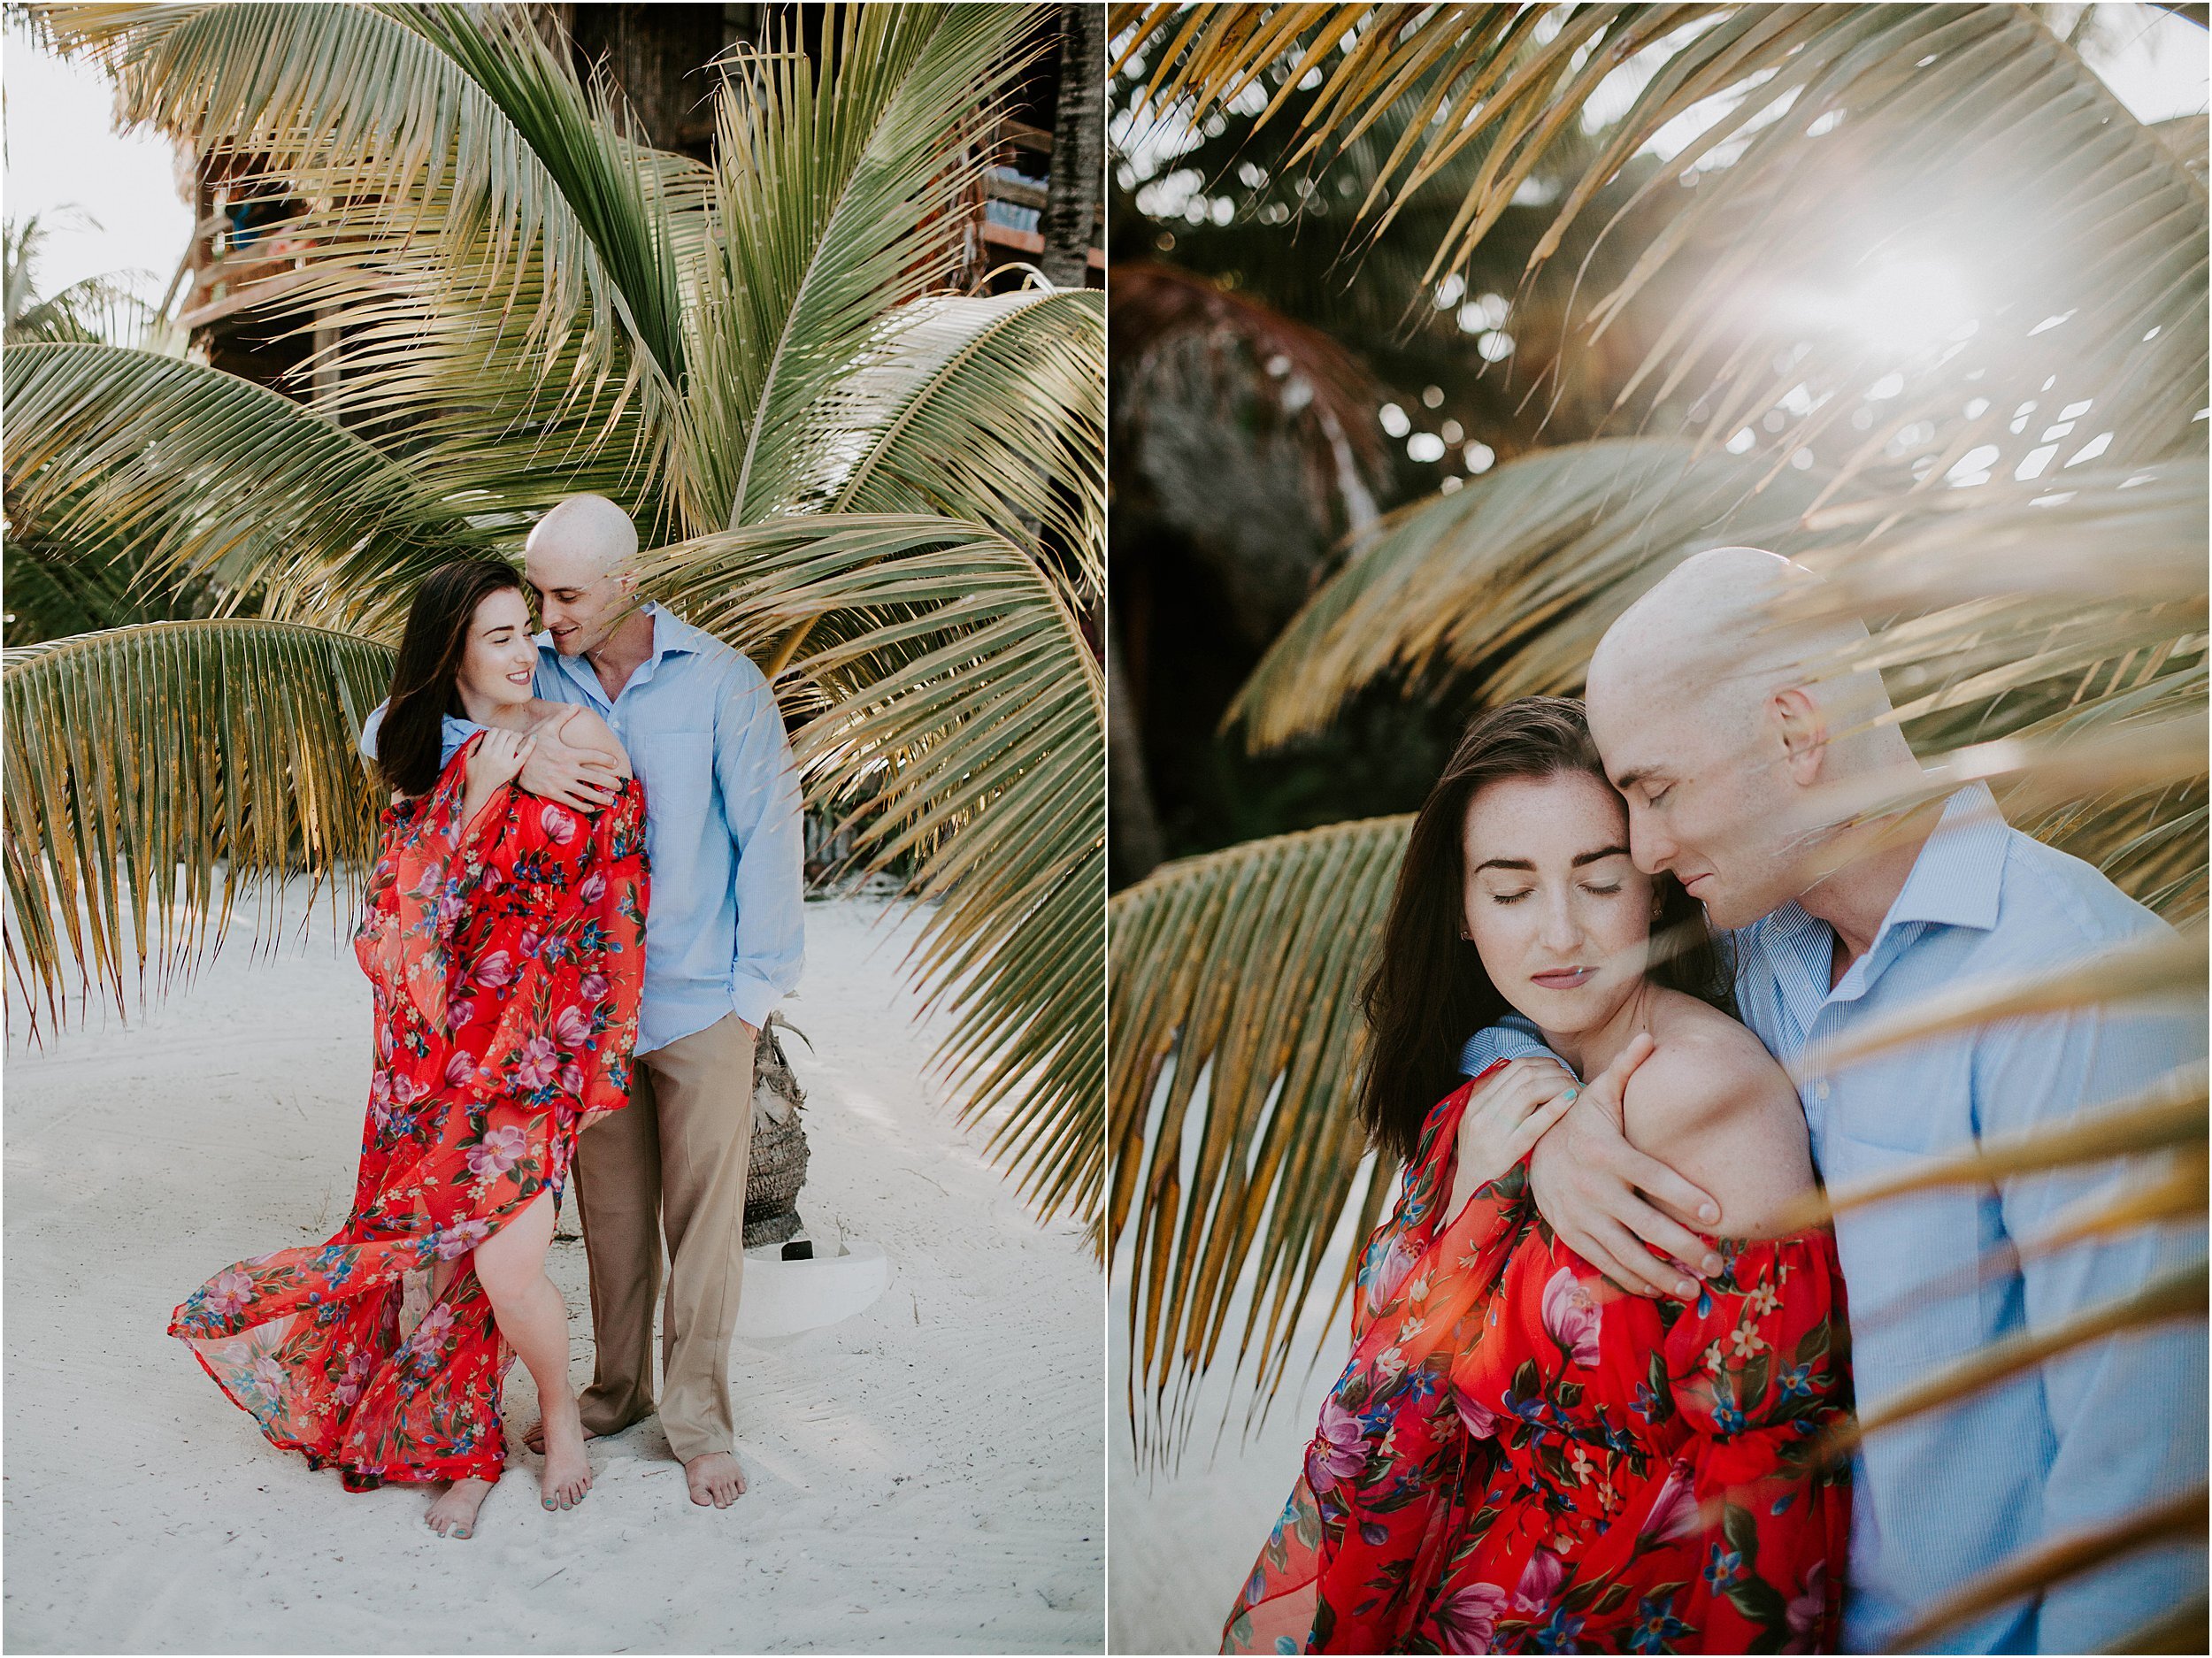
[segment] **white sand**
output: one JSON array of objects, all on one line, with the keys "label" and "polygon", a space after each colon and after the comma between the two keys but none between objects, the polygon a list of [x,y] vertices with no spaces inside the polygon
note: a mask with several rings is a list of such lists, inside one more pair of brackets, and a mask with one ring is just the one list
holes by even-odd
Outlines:
[{"label": "white sand", "polygon": [[[549,1515],[537,1505],[536,1459],[517,1448],[470,1541],[442,1541],[421,1525],[424,1493],[400,1486],[357,1495],[269,1445],[164,1329],[176,1302],[227,1263],[328,1234],[350,1202],[367,1075],[367,989],[320,905],[306,949],[250,957],[251,915],[194,986],[122,1026],[96,1018],[41,1051],[13,1037],[5,1073],[5,1640],[8,1652],[784,1652],[1098,1651],[1103,1638],[1101,1281],[1075,1222],[1037,1225],[921,1068],[929,1048],[879,904],[853,899],[810,905],[807,980],[786,1012],[816,1045],[794,1044],[813,1158],[800,1209],[817,1228],[879,1241],[891,1256],[891,1287],[867,1312],[827,1330],[734,1348],[738,1446],[752,1489],[728,1512],[694,1507],[655,1422],[593,1447],[596,1485],[580,1509]],[[583,1247],[558,1240],[550,1269],[572,1309],[574,1379],[588,1381],[591,1360]],[[509,1378],[509,1423],[534,1419],[532,1383],[518,1362]]]},{"label": "white sand", "polygon": [[[1355,1243],[1352,1207],[1333,1237],[1291,1349],[1294,1359],[1263,1421],[1247,1425],[1259,1395],[1249,1372],[1235,1375],[1236,1341],[1249,1309],[1255,1273],[1248,1271],[1232,1301],[1221,1351],[1197,1393],[1168,1465],[1139,1464],[1126,1405],[1129,1350],[1127,1292],[1133,1252],[1129,1238],[1117,1255],[1110,1299],[1109,1516],[1112,1544],[1109,1649],[1118,1654],[1217,1652],[1223,1623],[1294,1487],[1325,1398],[1347,1362],[1350,1344],[1348,1310],[1331,1318],[1327,1303]],[[1184,1158],[1186,1186],[1194,1172],[1196,1139],[1192,1135]]]}]

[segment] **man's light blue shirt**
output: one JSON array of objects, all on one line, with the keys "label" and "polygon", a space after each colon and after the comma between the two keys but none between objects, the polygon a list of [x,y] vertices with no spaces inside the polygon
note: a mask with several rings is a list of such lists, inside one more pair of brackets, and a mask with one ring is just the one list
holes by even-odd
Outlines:
[{"label": "man's light blue shirt", "polygon": [[[2205,1053],[2205,1023],[2193,1014],[2096,1007],[1982,1027],[1902,1048],[1823,1075],[1821,1052],[1863,1025],[1909,1012],[1960,986],[2049,971],[2164,928],[2092,867],[2006,826],[1985,787],[1977,785],[1953,795],[1870,948],[1831,989],[1832,930],[1793,902],[1730,936],[1740,1012],[1777,1059],[1811,1070],[1801,1095],[1823,1180],[1840,1187],[2131,1095]],[[2206,1461],[2205,1337],[2188,1322],[2157,1334],[2092,1345],[1953,1409],[1871,1434],[1855,1463],[1853,1541],[1844,1641],[1848,1651],[1874,1651],[1916,1610],[2017,1551],[2179,1494],[2202,1479]],[[2099,1188],[2143,1176],[2136,1163],[2015,1177],[1989,1186],[1947,1188],[1841,1214],[1834,1223],[1850,1305],[1856,1400],[1865,1410],[1988,1340],[2053,1325],[2188,1259],[2190,1246],[2172,1233],[2139,1233],[2010,1263],[2003,1251],[2047,1230],[2066,1205]],[[2187,1547],[2139,1554],[1938,1638],[1933,1651],[2079,1653],[2097,1650],[2202,1587],[2202,1552]],[[1471,1075],[1495,1059],[1547,1054],[1533,1025],[1514,1016],[1470,1040],[1461,1066]],[[1977,1261],[1996,1263],[1978,1283]]]},{"label": "man's light blue shirt", "polygon": [[[797,777],[772,691],[750,659],[656,604],[648,603],[654,623],[654,652],[611,700],[588,661],[561,656],[548,633],[540,633],[534,691],[539,698],[593,707],[620,740],[644,788],[651,887],[639,1054],[650,1052],[710,1026],[733,1011],[757,1029],[799,979],[803,956],[803,834]],[[442,732],[448,760],[475,726],[449,716]],[[372,756],[381,706],[364,726],[362,749]]]}]

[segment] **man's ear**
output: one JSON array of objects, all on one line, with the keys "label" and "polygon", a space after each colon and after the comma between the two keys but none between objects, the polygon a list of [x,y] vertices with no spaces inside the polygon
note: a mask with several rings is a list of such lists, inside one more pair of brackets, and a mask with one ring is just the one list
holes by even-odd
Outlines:
[{"label": "man's ear", "polygon": [[1784,763],[1793,780],[1801,787],[1811,787],[1820,779],[1829,733],[1824,715],[1816,700],[1802,687],[1776,692],[1769,700],[1769,710],[1782,745]]}]

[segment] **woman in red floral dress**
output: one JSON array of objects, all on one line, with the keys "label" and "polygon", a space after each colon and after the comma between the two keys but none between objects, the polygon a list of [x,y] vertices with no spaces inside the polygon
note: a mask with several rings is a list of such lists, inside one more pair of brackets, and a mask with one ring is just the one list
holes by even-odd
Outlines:
[{"label": "woman in red floral dress", "polygon": [[[1225,1652],[1807,1652],[1833,1649],[1849,1536],[1847,1472],[1813,1457],[1816,1439],[1849,1411],[1844,1288],[1832,1235],[1825,1228],[1754,1240],[1764,1221],[1813,1185],[1802,1117],[1785,1076],[1731,1017],[1700,910],[1669,878],[1644,878],[1627,856],[1625,807],[1605,779],[1575,702],[1532,697],[1495,710],[1473,725],[1415,823],[1367,1004],[1375,1042],[1362,1107],[1379,1144],[1407,1160],[1399,1203],[1367,1247],[1355,1304],[1353,1357],[1326,1401],[1298,1484],[1225,1625]],[[1622,1294],[1550,1233],[1526,1195],[1525,1155],[1581,1088],[1548,1062],[1502,1063],[1453,1088],[1460,1040],[1517,1010],[1609,1101],[1623,1101],[1628,1134],[1721,1202],[1717,1271],[1686,1303]],[[1687,945],[1654,953],[1655,931]]]},{"label": "woman in red floral dress", "polygon": [[[349,1491],[391,1482],[452,1482],[428,1513],[434,1530],[465,1538],[505,1460],[499,1401],[504,1371],[518,1352],[535,1379],[549,1436],[541,1491],[549,1509],[580,1501],[591,1479],[569,1381],[565,1309],[543,1265],[580,1128],[626,1101],[642,979],[642,939],[649,893],[641,787],[627,778],[618,798],[590,818],[523,793],[514,783],[540,721],[574,715],[566,740],[586,740],[586,718],[531,699],[535,655],[518,579],[508,565],[479,560],[446,566],[426,579],[411,613],[379,741],[379,764],[396,787],[354,945],[374,995],[375,1056],[355,1201],[345,1224],[320,1247],[284,1249],[227,1268],[178,1308],[170,1328],[274,1444],[340,1470]],[[465,714],[461,750],[441,764],[442,737]],[[627,774],[611,732],[593,733]]]}]

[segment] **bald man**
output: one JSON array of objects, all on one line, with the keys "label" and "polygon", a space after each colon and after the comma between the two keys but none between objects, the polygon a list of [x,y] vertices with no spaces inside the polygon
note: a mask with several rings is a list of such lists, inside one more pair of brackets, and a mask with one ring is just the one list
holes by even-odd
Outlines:
[{"label": "bald man", "polygon": [[[1977,1028],[1835,1068],[1820,1066],[1823,1049],[1937,996],[2056,968],[2168,930],[2090,866],[2008,827],[1984,785],[1876,823],[1847,828],[1837,802],[1924,783],[1876,673],[1839,665],[1868,635],[1855,619],[1821,619],[1823,585],[1812,572],[1763,550],[1729,547],[1686,560],[1620,618],[1601,641],[1588,670],[1587,718],[1609,775],[1627,801],[1632,858],[1645,872],[1672,871],[1729,940],[1740,1013],[1778,1060],[1807,1070],[1801,1097],[1823,1179],[1847,1186],[2131,1096],[2205,1053],[2201,1017],[2102,1006]],[[2203,1333],[2185,1327],[2085,1347],[1950,1411],[1875,1432],[1856,1456],[1845,1634],[1848,1650],[1873,1651],[1942,1595],[2018,1552],[2182,1493],[2204,1477],[2206,1403]],[[2017,1260],[2009,1252],[2047,1231],[2069,1203],[2139,1171],[2105,1166],[1924,1194],[1839,1216],[1835,1227],[1850,1301],[1856,1398],[1868,1409],[1987,1342],[2054,1327],[2092,1304],[2131,1292],[2186,1255],[2173,1239],[2139,1233]],[[1693,1231],[1707,1197],[1634,1148],[1591,1093],[1539,1145],[1530,1162],[1533,1199],[1558,1235],[1624,1287],[1659,1296],[1695,1293],[1674,1263],[1709,1274],[1720,1266]],[[2185,1547],[2138,1554],[1943,1633],[1931,1651],[2094,1652],[2201,1588],[2201,1550]],[[1549,1055],[1523,1021],[1507,1021],[1470,1040],[1462,1067]]]},{"label": "bald man", "polygon": [[[543,621],[534,689],[543,702],[593,708],[622,743],[644,788],[652,889],[633,1100],[580,1138],[573,1171],[588,1261],[595,1357],[594,1380],[580,1401],[588,1435],[613,1435],[657,1411],[695,1504],[728,1508],[746,1485],[735,1453],[727,1365],[742,1276],[742,1218],[751,1132],[754,1043],[776,1001],[796,986],[803,953],[801,799],[780,715],[766,679],[748,658],[653,603],[635,603],[636,528],[617,503],[588,494],[564,499],[534,526],[526,544],[525,572]],[[618,779],[604,752],[563,736],[564,715],[549,712],[518,779],[527,792],[590,811],[614,797]],[[653,1386],[656,1301],[661,1302],[661,1386]],[[464,721],[447,721],[447,757],[470,733]],[[372,754],[380,708],[362,736]]]}]

